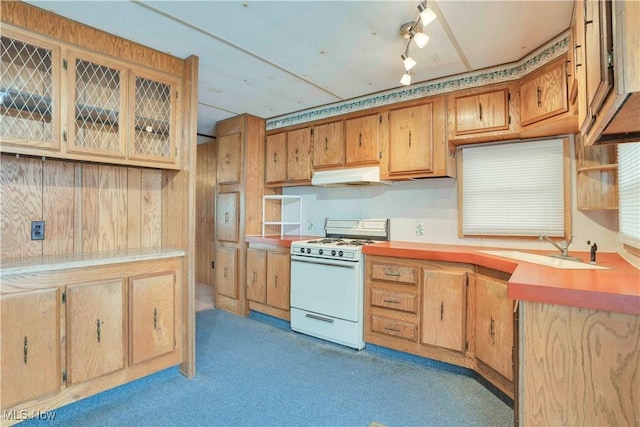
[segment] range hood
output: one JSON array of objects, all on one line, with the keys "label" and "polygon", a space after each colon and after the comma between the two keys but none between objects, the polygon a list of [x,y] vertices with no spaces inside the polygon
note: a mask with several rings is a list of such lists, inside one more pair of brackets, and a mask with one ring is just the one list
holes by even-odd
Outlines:
[{"label": "range hood", "polygon": [[388,181],[382,181],[380,178],[380,168],[377,166],[366,167],[317,171],[314,172],[311,180],[311,186],[323,186],[327,187],[332,186],[363,185],[388,185],[392,183]]}]

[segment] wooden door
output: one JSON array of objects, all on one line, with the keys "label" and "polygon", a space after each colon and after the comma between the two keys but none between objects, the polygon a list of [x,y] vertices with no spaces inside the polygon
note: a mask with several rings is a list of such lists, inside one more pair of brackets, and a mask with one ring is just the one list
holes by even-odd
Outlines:
[{"label": "wooden door", "polygon": [[356,165],[379,164],[380,140],[379,136],[380,122],[380,118],[379,114],[376,114],[352,119],[345,120],[345,141],[346,165]]},{"label": "wooden door", "polygon": [[247,299],[253,301],[265,304],[267,300],[267,294],[266,279],[267,275],[266,271],[267,265],[267,251],[251,248],[247,248],[247,272],[246,279]]},{"label": "wooden door", "polygon": [[267,136],[266,142],[265,163],[265,183],[270,184],[281,183],[285,181],[287,177],[287,134],[285,133],[276,134]]},{"label": "wooden door", "polygon": [[238,249],[233,247],[226,247],[218,246],[217,248],[216,281],[216,293],[234,299],[238,299],[237,269],[238,263]]},{"label": "wooden door", "polygon": [[551,65],[529,76],[522,81],[520,87],[520,103],[521,125],[525,126],[568,111],[567,90],[567,78],[565,70],[565,59],[563,58]]},{"label": "wooden door", "polygon": [[17,145],[58,151],[60,147],[61,132],[60,127],[61,118],[60,109],[61,102],[60,75],[60,47],[35,37],[3,27],[0,39],[0,68],[2,69],[0,87],[5,91],[0,112],[0,145]]},{"label": "wooden door", "polygon": [[573,48],[575,52],[575,74],[578,84],[578,92],[577,96],[578,108],[578,125],[581,129],[587,118],[588,114],[587,102],[586,63],[585,28],[584,22],[585,20],[585,0],[579,0],[575,2],[574,15],[575,39]]},{"label": "wooden door", "polygon": [[455,126],[454,131],[455,135],[462,135],[507,130],[509,129],[509,115],[508,110],[509,94],[507,88],[501,88],[490,90],[474,90],[450,96],[449,101],[453,103]]},{"label": "wooden door", "polygon": [[124,281],[120,279],[110,280],[67,286],[66,306],[67,356],[68,384],[74,384],[89,380],[125,368],[125,360],[124,293]]},{"label": "wooden door", "polygon": [[177,120],[179,79],[160,73],[135,68],[130,71],[130,81],[129,86],[130,98],[134,104],[129,106],[133,110],[133,114],[129,114],[130,119],[129,152],[129,157],[133,159],[173,164],[177,162],[178,156],[176,140],[179,133],[179,120]]},{"label": "wooden door", "polygon": [[465,272],[427,270],[423,271],[423,284],[422,343],[464,352],[466,309],[466,293],[467,277]]},{"label": "wooden door", "polygon": [[311,136],[310,135],[310,128],[305,128],[287,132],[287,182],[300,182],[309,181],[311,176],[310,153]]},{"label": "wooden door", "polygon": [[316,126],[313,129],[313,169],[319,169],[343,166],[344,162],[345,143],[344,134],[344,122],[340,121]]},{"label": "wooden door", "polygon": [[169,272],[147,276],[129,277],[129,364],[135,364],[171,352],[175,347],[175,326],[174,322],[175,310],[175,272]]},{"label": "wooden door", "polygon": [[286,310],[290,310],[290,257],[288,253],[282,253],[268,252],[267,271],[267,305]]},{"label": "wooden door", "polygon": [[218,140],[217,173],[217,184],[234,184],[240,182],[240,172],[242,169],[242,159],[241,155],[242,151],[242,134],[239,132],[220,136]]},{"label": "wooden door", "polygon": [[429,172],[433,170],[433,104],[429,103],[423,105],[407,108],[392,110],[389,114],[390,137],[389,142],[389,173],[412,172]]},{"label": "wooden door", "polygon": [[0,299],[1,317],[0,331],[1,351],[0,357],[1,361],[0,384],[2,400],[0,408],[4,410],[18,404],[58,392],[61,386],[60,359],[61,355],[60,334],[60,313],[59,309],[60,295],[58,288],[47,289],[3,295]]},{"label": "wooden door", "polygon": [[128,72],[125,64],[102,57],[85,53],[71,51],[69,55],[67,76],[68,100],[67,151],[82,154],[95,155],[99,158],[103,156],[122,158],[126,157],[127,119]]},{"label": "wooden door", "polygon": [[240,196],[238,192],[232,192],[228,193],[219,193],[217,197],[216,212],[216,223],[217,241],[238,242],[239,240],[239,200]]},{"label": "wooden door", "polygon": [[507,298],[507,284],[502,281],[477,274],[476,279],[476,357],[509,380],[513,380],[512,358],[513,344],[513,302]]}]

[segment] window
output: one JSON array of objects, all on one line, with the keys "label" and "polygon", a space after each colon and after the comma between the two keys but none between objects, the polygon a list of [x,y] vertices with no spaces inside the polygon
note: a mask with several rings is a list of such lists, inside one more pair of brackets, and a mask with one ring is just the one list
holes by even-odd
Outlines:
[{"label": "window", "polygon": [[566,139],[558,139],[463,147],[462,152],[461,178],[459,184],[460,199],[459,214],[461,218],[461,236],[537,236],[542,233],[552,236],[562,237],[570,234],[570,221],[565,221],[565,213],[569,211],[570,196],[569,187],[569,143]]},{"label": "window", "polygon": [[618,177],[619,199],[619,222],[620,240],[637,248],[640,248],[640,142],[638,143],[624,143],[618,145]]}]

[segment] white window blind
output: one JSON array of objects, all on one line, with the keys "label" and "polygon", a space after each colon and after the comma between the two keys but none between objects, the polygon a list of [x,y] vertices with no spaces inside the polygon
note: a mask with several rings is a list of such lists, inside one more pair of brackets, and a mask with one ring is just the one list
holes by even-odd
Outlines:
[{"label": "white window blind", "polygon": [[564,180],[563,139],[511,143],[487,146],[471,146],[462,148],[462,235],[519,236],[536,236],[542,233],[552,236],[564,236]]},{"label": "white window blind", "polygon": [[618,177],[619,199],[619,229],[621,236],[621,240],[634,246],[640,248],[640,142],[638,143],[626,143],[618,144]]}]

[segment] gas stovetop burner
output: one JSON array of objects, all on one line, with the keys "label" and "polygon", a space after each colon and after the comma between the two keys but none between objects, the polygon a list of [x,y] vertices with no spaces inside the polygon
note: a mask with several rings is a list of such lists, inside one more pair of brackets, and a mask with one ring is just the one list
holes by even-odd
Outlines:
[{"label": "gas stovetop burner", "polygon": [[337,242],[337,245],[357,246],[361,246],[367,244],[375,243],[375,241],[371,240],[366,240],[358,239],[360,240],[355,240],[343,241]]}]

